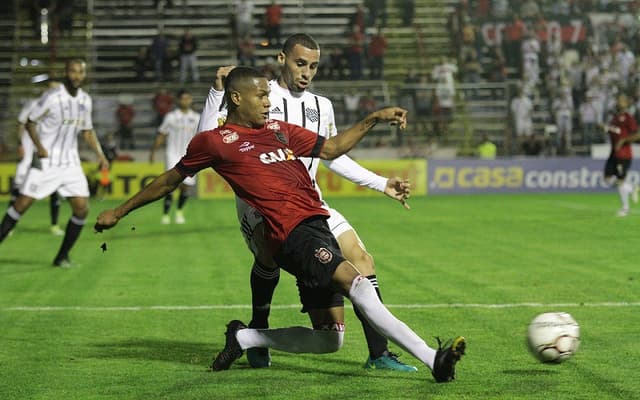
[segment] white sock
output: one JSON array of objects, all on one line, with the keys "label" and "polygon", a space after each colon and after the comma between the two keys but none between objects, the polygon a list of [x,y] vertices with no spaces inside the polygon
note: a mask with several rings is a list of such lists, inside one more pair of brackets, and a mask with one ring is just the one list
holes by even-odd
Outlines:
[{"label": "white sock", "polygon": [[349,294],[349,297],[353,304],[357,306],[371,325],[383,335],[414,356],[432,369],[436,353],[435,349],[431,348],[414,332],[404,323],[396,318],[383,304],[379,299],[371,282],[364,277],[360,276],[353,281]]},{"label": "white sock", "polygon": [[624,182],[618,185],[618,191],[622,206],[623,209],[628,210],[629,208],[629,197],[633,189],[632,185],[628,182]]},{"label": "white sock", "polygon": [[312,353],[319,354],[336,352],[342,347],[344,331],[328,330],[320,330],[303,327],[288,327],[290,328],[268,329],[242,329],[238,331],[236,337],[243,350],[249,348],[257,347],[270,348],[291,353]]}]

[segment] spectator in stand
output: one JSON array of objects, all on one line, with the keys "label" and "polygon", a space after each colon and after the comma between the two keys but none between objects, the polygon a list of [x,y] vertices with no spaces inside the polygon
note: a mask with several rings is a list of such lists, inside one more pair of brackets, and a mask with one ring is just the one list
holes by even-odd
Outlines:
[{"label": "spectator in stand", "polygon": [[511,23],[505,27],[503,37],[504,53],[506,57],[506,63],[508,67],[517,68],[519,72],[521,69],[521,53],[522,41],[526,28],[524,23],[520,18],[518,14],[514,14],[513,18]]},{"label": "spectator in stand", "polygon": [[[427,74],[423,74],[417,77],[417,86],[415,89],[413,94],[415,114],[417,118],[417,133],[426,135],[429,129],[428,126],[430,121],[433,125],[433,131],[436,132],[438,127],[437,121],[433,120],[432,119],[435,106],[434,103],[435,94],[433,89],[428,87],[429,83],[429,78]],[[412,82],[413,78],[409,75],[405,80],[405,82]]]},{"label": "spectator in stand", "polygon": [[557,129],[556,148],[561,151],[571,151],[572,145],[573,116],[574,106],[570,88],[565,86],[561,88],[557,96],[553,100],[551,109],[554,116]]},{"label": "spectator in stand", "polygon": [[235,31],[237,40],[240,40],[246,37],[247,35],[252,36],[253,20],[252,20],[254,5],[253,1],[247,0],[236,0],[234,4],[234,11]]},{"label": "spectator in stand", "polygon": [[371,89],[368,89],[366,95],[359,98],[359,120],[363,119],[363,116],[369,115],[372,111],[374,111],[378,108],[376,100]]},{"label": "spectator in stand", "polygon": [[497,148],[495,144],[489,138],[488,134],[484,133],[482,136],[482,142],[477,146],[476,151],[477,154],[480,159],[495,159],[497,152]]},{"label": "spectator in stand", "polygon": [[191,77],[193,82],[199,82],[199,77],[198,62],[196,53],[197,49],[197,39],[194,37],[189,28],[185,28],[183,35],[181,38],[179,46],[180,66],[180,82],[185,83],[187,79],[187,70],[191,70]]},{"label": "spectator in stand", "polygon": [[255,66],[255,44],[253,40],[249,34],[245,34],[238,42],[237,53],[238,64],[248,66]]},{"label": "spectator in stand", "polygon": [[141,81],[145,80],[145,73],[150,67],[150,61],[148,52],[148,48],[145,46],[139,47],[138,53],[134,61],[134,67],[136,74],[136,80]]},{"label": "spectator in stand", "polygon": [[588,92],[585,101],[580,104],[579,108],[580,122],[582,129],[582,136],[583,144],[589,146],[594,143],[596,139],[599,135],[597,135],[597,127],[603,122],[602,119],[597,102],[593,94]]},{"label": "spectator in stand", "polygon": [[506,65],[505,58],[501,46],[497,45],[497,44],[489,48],[488,56],[490,60],[488,66],[487,79],[491,82],[503,82],[507,79]]},{"label": "spectator in stand", "polygon": [[133,96],[122,94],[118,96],[119,104],[116,113],[116,118],[118,125],[116,134],[119,140],[119,148],[125,150],[125,149],[134,150],[135,148],[135,143],[133,131],[133,120],[135,115],[135,111],[133,105]]},{"label": "spectator in stand", "polygon": [[[378,25],[384,28],[387,24],[387,19],[388,17],[386,8],[387,8],[387,0],[369,0],[365,3],[369,11],[368,20],[367,26],[374,26]],[[378,23],[378,17],[380,17],[380,21]]]},{"label": "spectator in stand", "polygon": [[168,92],[166,88],[160,88],[153,98],[153,107],[156,113],[154,124],[156,128],[160,126],[166,114],[172,109],[174,101],[172,95]]},{"label": "spectator in stand", "polygon": [[446,135],[448,132],[448,127],[452,119],[455,96],[455,83],[454,74],[458,74],[458,69],[456,65],[450,62],[446,57],[442,57],[439,64],[435,66],[432,72],[432,76],[433,80],[436,84],[435,95],[435,101],[432,108],[435,119],[435,123],[434,127],[437,135]]},{"label": "spectator in stand", "polygon": [[359,26],[355,23],[347,39],[348,40],[347,49],[347,55],[350,73],[350,79],[355,80],[362,79],[363,71],[364,36],[363,31],[361,31]]},{"label": "spectator in stand", "polygon": [[491,11],[491,15],[495,18],[504,18],[508,16],[510,6],[508,0],[493,0],[492,3]]},{"label": "spectator in stand", "polygon": [[334,79],[341,80],[345,79],[345,75],[346,63],[345,55],[343,49],[339,47],[335,47],[331,49],[329,57],[328,75],[327,76],[328,79]]},{"label": "spectator in stand", "polygon": [[358,4],[354,13],[351,15],[348,26],[349,31],[352,31],[354,25],[357,26],[360,32],[364,34],[365,28],[366,14],[366,10],[363,4]]},{"label": "spectator in stand", "polygon": [[518,87],[518,95],[512,99],[510,106],[516,143],[518,148],[521,147],[526,138],[533,135],[533,119],[532,121],[533,104],[529,97],[525,93],[522,87]]},{"label": "spectator in stand", "polygon": [[343,97],[344,105],[344,114],[343,123],[346,125],[350,125],[356,122],[360,116],[358,111],[360,104],[361,94],[357,93],[355,89],[351,88],[345,93]]},{"label": "spectator in stand", "polygon": [[169,61],[168,56],[168,51],[169,43],[167,39],[164,35],[162,31],[159,31],[157,35],[153,39],[150,48],[150,55],[152,60],[154,64],[155,76],[156,81],[160,81],[166,79],[166,73],[169,67],[168,64]]},{"label": "spectator in stand", "polygon": [[265,33],[267,40],[269,46],[274,47],[279,47],[281,40],[281,32],[282,6],[278,4],[275,0],[272,0],[270,5],[266,7],[265,14],[265,19],[264,23],[265,29]]},{"label": "spectator in stand", "polygon": [[527,156],[540,156],[543,152],[544,148],[544,144],[542,140],[536,134],[532,134],[523,139],[521,147],[523,154]]},{"label": "spectator in stand", "polygon": [[540,7],[536,0],[524,0],[520,6],[520,14],[523,19],[533,19],[539,15],[541,11]]},{"label": "spectator in stand", "polygon": [[415,14],[415,0],[400,0],[395,3],[400,5],[400,12],[402,20],[403,27],[408,27],[412,26]]},{"label": "spectator in stand", "polygon": [[371,37],[368,47],[367,56],[368,54],[369,65],[370,79],[374,80],[383,78],[384,57],[388,44],[387,40],[383,33],[382,26],[377,26],[377,33]]},{"label": "spectator in stand", "polygon": [[533,35],[529,33],[525,33],[521,46],[522,62],[522,76],[527,86],[534,87],[538,85],[540,72],[539,62],[540,44],[537,38]]}]

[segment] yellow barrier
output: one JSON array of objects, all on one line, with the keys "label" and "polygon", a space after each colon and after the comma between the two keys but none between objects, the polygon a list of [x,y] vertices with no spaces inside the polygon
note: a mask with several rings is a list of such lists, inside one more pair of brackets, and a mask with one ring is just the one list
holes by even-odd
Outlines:
[{"label": "yellow barrier", "polygon": [[[108,199],[125,199],[136,193],[164,171],[163,163],[125,162],[114,162],[110,175],[112,184],[111,192],[104,197]],[[412,181],[412,195],[426,195],[426,160],[364,160],[359,163],[369,169],[383,176],[390,177],[395,176]],[[354,184],[339,176],[321,165],[317,176],[319,184],[325,196],[342,196],[346,197],[355,196],[372,196],[380,195],[376,192]],[[233,192],[227,183],[216,173],[211,168],[198,173],[198,197],[205,199],[233,197]],[[15,172],[15,163],[1,163],[0,168],[0,198],[8,198],[12,180]],[[97,164],[93,163],[84,163],[83,167],[88,176],[95,176]]]}]

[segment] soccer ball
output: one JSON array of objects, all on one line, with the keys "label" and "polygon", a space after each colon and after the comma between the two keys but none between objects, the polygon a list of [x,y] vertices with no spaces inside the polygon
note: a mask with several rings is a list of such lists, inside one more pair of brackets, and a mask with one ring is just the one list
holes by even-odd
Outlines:
[{"label": "soccer ball", "polygon": [[538,315],[534,318],[529,325],[528,330],[528,341],[529,349],[536,358],[542,362],[547,363],[560,363],[568,359],[577,351],[580,341],[580,336],[579,325],[570,314],[563,312],[549,312]]}]

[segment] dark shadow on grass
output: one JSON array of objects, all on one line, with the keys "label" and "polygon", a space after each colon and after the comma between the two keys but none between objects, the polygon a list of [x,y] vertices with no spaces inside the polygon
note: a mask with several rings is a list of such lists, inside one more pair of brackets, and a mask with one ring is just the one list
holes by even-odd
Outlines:
[{"label": "dark shadow on grass", "polygon": [[558,371],[549,370],[529,369],[512,369],[508,370],[503,370],[502,373],[504,374],[518,376],[549,376],[558,374]]},{"label": "dark shadow on grass", "polygon": [[[228,229],[220,229],[220,227],[203,227],[203,226],[188,228],[181,227],[168,230],[160,230],[156,227],[148,229],[141,227],[130,226],[127,231],[121,230],[113,233],[108,236],[105,235],[105,241],[110,242],[128,241],[131,240],[147,238],[154,238],[156,239],[164,237],[170,238],[174,238],[178,235],[191,234],[219,234]],[[94,233],[99,239],[101,234]],[[239,228],[235,227],[234,232]]]},{"label": "dark shadow on grass", "polygon": [[[199,342],[187,342],[174,340],[152,339],[132,339],[127,341],[99,343],[93,345],[95,352],[89,353],[87,357],[106,360],[113,359],[123,359],[157,361],[186,364],[202,367],[202,371],[206,372],[214,357],[223,347],[223,343],[215,344],[210,344]],[[329,355],[297,354],[274,352],[272,356],[272,367],[264,369],[265,374],[269,371],[280,371],[295,372],[299,377],[305,374],[319,374],[331,376],[350,377],[374,379],[414,380],[421,377],[422,373],[402,373],[379,371],[368,371],[362,368],[362,363],[352,360],[338,359],[336,353]],[[262,371],[251,368],[247,361],[245,355],[233,364],[231,371],[237,370],[250,369],[254,371]],[[305,365],[300,365],[302,359]]]}]

